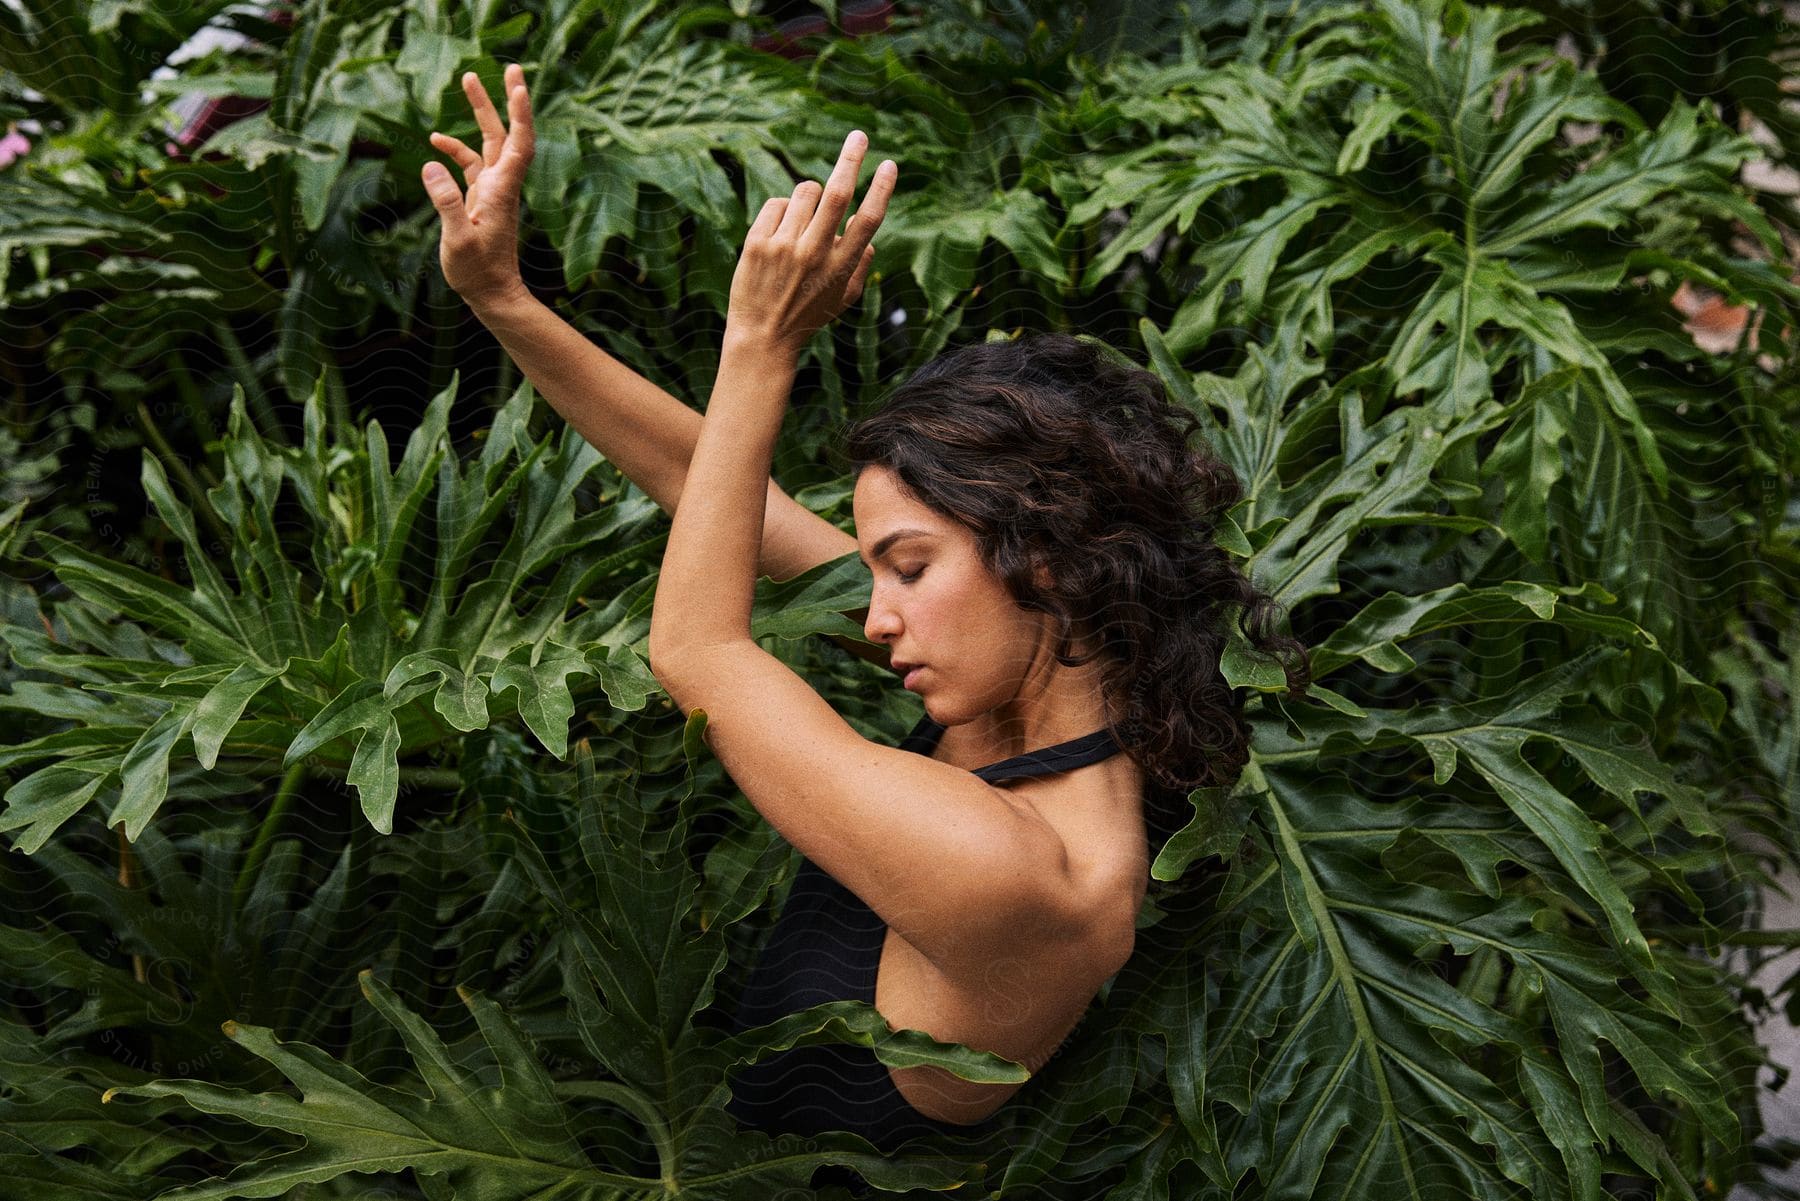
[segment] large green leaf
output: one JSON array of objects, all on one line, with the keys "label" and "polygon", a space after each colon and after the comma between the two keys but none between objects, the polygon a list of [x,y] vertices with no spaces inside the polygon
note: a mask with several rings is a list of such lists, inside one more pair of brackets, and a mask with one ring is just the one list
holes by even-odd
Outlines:
[{"label": "large green leaf", "polygon": [[[183,548],[194,578],[186,587],[46,533],[41,537],[58,572],[77,594],[181,645],[191,661],[183,667],[142,657],[88,658],[82,678],[107,685],[122,702],[93,715],[93,732],[76,741],[38,744],[39,770],[14,786],[0,828],[28,830],[20,844],[34,850],[116,777],[120,790],[108,817],[135,840],[166,800],[170,769],[189,744],[201,770],[224,773],[279,746],[284,767],[306,760],[355,786],[368,822],[383,833],[392,830],[404,763],[452,736],[515,717],[560,758],[577,705],[567,679],[589,677],[631,711],[656,689],[642,655],[646,631],[619,630],[579,600],[588,589],[642,561],[632,532],[649,518],[646,509],[615,503],[578,516],[575,497],[603,460],[572,431],[533,442],[523,433],[534,397],[528,388],[517,393],[469,471],[459,468],[446,426],[454,385],[434,398],[395,468],[381,427],[371,421],[358,447],[338,446],[325,436],[317,393],[305,408],[303,448],[285,452],[262,441],[238,400],[224,446],[225,480],[206,496],[215,517],[231,531],[229,580],[217,553],[153,456],[144,458],[144,491]],[[843,623],[841,585],[817,605],[780,617],[774,627],[793,636]],[[76,668],[68,653],[9,630],[22,664],[62,675]],[[293,560],[274,514],[289,494],[307,519],[309,566]],[[75,690],[42,682],[32,687],[38,701],[74,713]],[[763,614],[782,603],[786,587],[762,604]]]},{"label": "large green leaf", "polygon": [[554,1094],[550,1081],[521,1031],[490,1001],[470,991],[461,995],[480,1026],[497,1085],[457,1062],[436,1034],[370,973],[361,976],[363,993],[401,1037],[418,1071],[416,1086],[378,1086],[347,1066],[304,1044],[280,1042],[267,1028],[227,1021],[223,1031],[234,1043],[275,1067],[301,1091],[298,1098],[278,1093],[253,1094],[200,1081],[161,1081],[109,1089],[105,1099],[177,1096],[194,1108],[303,1136],[303,1149],[255,1164],[228,1179],[181,1188],[164,1195],[182,1201],[212,1198],[281,1196],[300,1185],[328,1180],[345,1173],[413,1171],[443,1175],[458,1196],[495,1199],[539,1196],[551,1185],[570,1198],[605,1198],[646,1182],[593,1165],[579,1145],[577,1124]]},{"label": "large green leaf", "polygon": [[[1234,1178],[1253,1168],[1267,1196],[1362,1195],[1378,1190],[1416,1198],[1444,1194],[1488,1196],[1564,1194],[1569,1177],[1588,1182],[1581,1195],[1597,1196],[1594,1144],[1623,1130],[1595,1085],[1594,1036],[1604,1037],[1652,1091],[1669,1090],[1704,1114],[1716,1137],[1730,1139],[1735,1120],[1673,1023],[1618,989],[1610,956],[1540,928],[1541,904],[1518,896],[1501,903],[1393,881],[1369,857],[1410,821],[1405,806],[1369,804],[1339,783],[1272,765],[1253,774],[1268,807],[1273,863],[1233,904],[1239,932],[1208,1079],[1244,1119],[1221,1128]],[[1467,995],[1427,966],[1443,947],[1467,957],[1490,947],[1512,969],[1510,1013]],[[1528,1105],[1498,1066],[1529,1067],[1537,1096],[1586,1096],[1593,1131],[1574,1135],[1558,1105]],[[1553,1044],[1516,1013],[1535,995],[1547,1002],[1558,1040]],[[1662,1174],[1662,1163],[1640,1162],[1646,1173]],[[1641,1149],[1621,1135],[1626,1151]]]}]

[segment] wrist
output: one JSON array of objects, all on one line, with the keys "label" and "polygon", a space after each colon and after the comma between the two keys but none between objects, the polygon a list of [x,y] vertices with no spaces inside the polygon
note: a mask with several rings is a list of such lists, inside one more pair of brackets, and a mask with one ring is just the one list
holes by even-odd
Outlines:
[{"label": "wrist", "polygon": [[464,298],[470,308],[484,325],[492,325],[496,320],[503,321],[517,314],[531,309],[540,303],[523,284],[522,280],[503,287],[487,289],[480,293]]},{"label": "wrist", "polygon": [[767,330],[734,324],[728,319],[721,350],[735,358],[753,358],[769,366],[784,366],[791,369],[796,367],[802,347]]}]

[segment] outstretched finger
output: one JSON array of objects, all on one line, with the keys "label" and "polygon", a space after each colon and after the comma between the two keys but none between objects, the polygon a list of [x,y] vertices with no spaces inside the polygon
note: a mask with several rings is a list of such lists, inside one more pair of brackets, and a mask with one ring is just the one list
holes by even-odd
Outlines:
[{"label": "outstretched finger", "polygon": [[422,169],[422,178],[428,195],[441,217],[445,234],[460,234],[465,231],[468,225],[463,196],[446,167],[436,162],[427,162]]},{"label": "outstretched finger", "polygon": [[858,262],[884,219],[896,187],[898,169],[893,160],[883,160],[875,172],[862,203],[848,223],[835,251],[841,261]]},{"label": "outstretched finger", "polygon": [[458,139],[440,132],[433,132],[429,139],[434,147],[451,157],[463,170],[466,184],[473,186],[484,165],[479,154]]},{"label": "outstretched finger", "polygon": [[506,131],[493,104],[477,74],[472,71],[464,73],[462,81],[483,136],[482,158],[487,166],[495,163],[506,142]]},{"label": "outstretched finger", "polygon": [[838,161],[823,187],[820,202],[801,236],[802,245],[815,248],[835,243],[846,212],[854,195],[862,161],[868,145],[868,137],[861,130],[852,130],[843,143]]},{"label": "outstretched finger", "polygon": [[535,126],[522,66],[516,63],[508,66],[506,76],[508,111],[511,127],[506,146],[525,164],[532,159],[535,149]]}]

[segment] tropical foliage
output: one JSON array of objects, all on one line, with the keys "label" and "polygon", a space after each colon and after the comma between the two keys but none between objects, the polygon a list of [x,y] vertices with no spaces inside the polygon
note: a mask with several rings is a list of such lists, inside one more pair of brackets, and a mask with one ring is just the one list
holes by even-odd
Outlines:
[{"label": "tropical foliage", "polygon": [[[758,1197],[811,1195],[814,1170],[835,1163],[884,1190],[1059,1197],[1694,1197],[1762,1187],[1800,1146],[1762,1128],[1755,1016],[1783,1003],[1800,1024],[1800,972],[1768,994],[1746,972],[1800,940],[1760,926],[1767,872],[1800,861],[1800,644],[1792,205],[1740,182],[1746,161],[1800,150],[1780,89],[1797,41],[1761,4],[1722,4],[1645,18],[1685,67],[1649,88],[1609,9],[1398,3],[1122,10],[968,0],[792,62],[751,48],[753,5],[309,3],[262,17],[216,5],[20,3],[0,9],[0,106],[37,127],[32,153],[0,175],[0,295],[18,353],[0,520],[4,808],[0,868],[0,1158],[32,1197]],[[1159,847],[1135,953],[992,1137],[921,1141],[888,1158],[847,1132],[804,1141],[739,1129],[723,1109],[734,1067],[801,1042],[857,1041],[886,1061],[1017,1081],[1016,1064],[904,1031],[848,1000],[735,1035],[723,1021],[797,864],[654,684],[643,656],[666,517],[511,375],[436,278],[433,219],[417,183],[428,129],[470,133],[446,96],[457,73],[530,70],[541,138],[529,183],[528,281],[607,348],[683,398],[709,389],[734,254],[760,198],[823,175],[850,124],[903,168],[862,309],[813,343],[775,465],[790,492],[840,526],[851,516],[831,435],[949,341],[1053,327],[1097,335],[1152,367],[1246,484],[1222,538],[1310,644],[1316,688],[1296,703],[1278,667],[1238,650],[1221,669],[1247,695],[1254,755],[1236,788],[1194,793],[1194,821]],[[753,630],[869,737],[897,741],[917,704],[815,634],[854,634],[870,577],[850,555],[757,591]],[[1761,341],[1721,355],[1696,348],[1668,301],[1685,281],[1758,309]],[[266,99],[186,158],[163,153],[171,95]],[[254,37],[156,74],[172,50],[209,23]],[[1726,63],[1690,54],[1694,22],[1738,32]]]}]

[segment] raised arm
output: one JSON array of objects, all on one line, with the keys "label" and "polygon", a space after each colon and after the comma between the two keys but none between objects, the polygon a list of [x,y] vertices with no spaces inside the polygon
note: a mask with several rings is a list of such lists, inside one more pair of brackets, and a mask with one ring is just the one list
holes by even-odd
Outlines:
[{"label": "raised arm", "polygon": [[[582,436],[673,518],[703,422],[702,415],[599,347],[528,292],[518,268],[517,232],[523,177],[534,151],[532,115],[522,67],[511,63],[505,72],[510,134],[473,71],[462,80],[484,138],[479,155],[456,138],[433,132],[430,143],[459,163],[468,189],[466,198],[441,163],[423,167],[424,185],[441,217],[440,260],[447,282],[470,306],[539,393]],[[856,540],[791,498],[770,477],[757,572],[781,581],[856,550]],[[886,648],[835,635],[832,640],[861,658],[887,665]],[[866,619],[866,610],[848,615],[859,623]]]},{"label": "raised arm", "polygon": [[[703,415],[600,348],[535,297],[523,293],[471,302],[471,307],[538,391],[578,432],[673,517],[703,421]],[[758,573],[782,581],[856,549],[856,539],[792,499],[771,477],[768,481],[765,532],[758,563]]]}]

